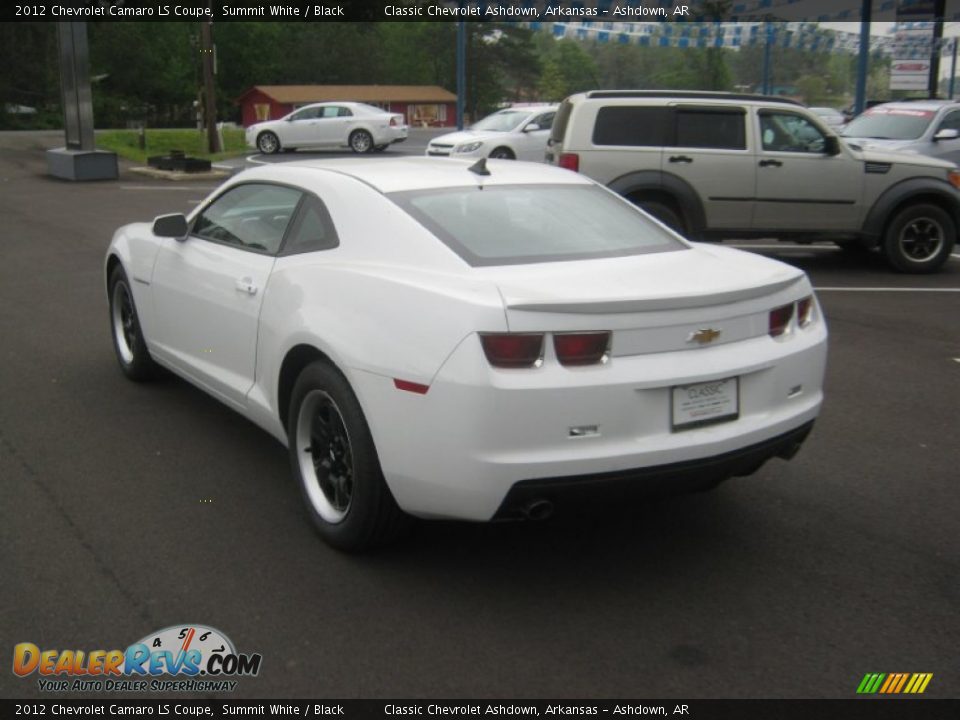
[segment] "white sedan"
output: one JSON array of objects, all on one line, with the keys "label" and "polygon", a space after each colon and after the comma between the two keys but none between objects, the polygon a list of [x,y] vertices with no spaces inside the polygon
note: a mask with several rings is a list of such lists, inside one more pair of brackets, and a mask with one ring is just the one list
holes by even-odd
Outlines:
[{"label": "white sedan", "polygon": [[271,154],[279,151],[312,148],[349,148],[356,153],[365,153],[384,150],[391,144],[407,140],[408,128],[402,114],[391,113],[367,104],[352,102],[328,102],[304,106],[278,120],[257,123],[246,128],[245,135],[247,144],[265,154]]},{"label": "white sedan", "polygon": [[750,474],[772,457],[790,458],[807,436],[821,405],[828,331],[805,273],[770,259],[722,247],[690,243],[610,191],[579,174],[532,163],[401,158],[389,160],[316,160],[260,167],[235,175],[192,212],[124,226],[115,233],[104,266],[113,342],[121,370],[132,380],[147,379],[162,365],[220,400],[285,443],[310,516],[324,538],[335,547],[353,550],[389,540],[408,516],[486,521],[496,518],[544,517],[574,494],[664,486],[677,491],[709,487],[731,476]]},{"label": "white sedan", "polygon": [[513,159],[543,162],[546,145],[557,109],[557,105],[530,107],[513,107],[504,109],[486,117],[466,130],[438,136],[429,142],[426,152],[427,156],[450,156],[462,158],[474,158],[487,157],[497,159]]}]

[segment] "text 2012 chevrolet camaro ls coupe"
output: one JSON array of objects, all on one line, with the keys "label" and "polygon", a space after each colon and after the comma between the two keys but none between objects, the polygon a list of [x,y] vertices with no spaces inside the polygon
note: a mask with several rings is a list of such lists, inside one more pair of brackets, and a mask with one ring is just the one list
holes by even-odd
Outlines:
[{"label": "text 2012 chevrolet camaro ls coupe", "polygon": [[728,248],[688,243],[616,195],[577,173],[525,162],[412,159],[306,161],[241,172],[218,189],[188,216],[169,215],[118,229],[107,252],[106,269],[112,336],[121,368],[133,380],[145,379],[160,364],[215,396],[285,443],[311,517],[325,540],[342,549],[357,549],[389,539],[405,515],[482,521],[511,516],[543,516],[570,491],[654,484],[680,488],[707,487],[733,475],[749,474],[773,456],[790,457],[803,442],[821,406],[827,332],[810,284],[800,269]]}]

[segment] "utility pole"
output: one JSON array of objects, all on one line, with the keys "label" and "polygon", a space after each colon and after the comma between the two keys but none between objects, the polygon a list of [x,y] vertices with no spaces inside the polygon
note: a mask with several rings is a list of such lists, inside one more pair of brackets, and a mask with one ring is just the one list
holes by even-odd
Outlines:
[{"label": "utility pole", "polygon": [[946,0],[934,0],[934,23],[933,36],[931,46],[930,67],[930,71],[928,83],[928,96],[931,98],[938,98],[940,74],[940,60]]},{"label": "utility pole", "polygon": [[862,0],[861,13],[860,42],[858,58],[856,91],[854,107],[854,114],[858,115],[865,110],[867,98],[867,86],[869,66],[872,13],[872,0]]},{"label": "utility pole", "polygon": [[208,152],[216,153],[221,151],[216,125],[216,105],[214,75],[214,51],[212,39],[212,21],[202,21],[201,26],[201,54],[204,88],[204,118],[208,144]]}]

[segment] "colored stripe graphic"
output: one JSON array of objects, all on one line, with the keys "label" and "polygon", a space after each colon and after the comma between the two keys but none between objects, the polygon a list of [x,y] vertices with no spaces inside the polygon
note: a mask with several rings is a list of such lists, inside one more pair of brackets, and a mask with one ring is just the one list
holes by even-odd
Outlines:
[{"label": "colored stripe graphic", "polygon": [[857,694],[923,694],[933,677],[933,673],[866,673],[857,688]]}]

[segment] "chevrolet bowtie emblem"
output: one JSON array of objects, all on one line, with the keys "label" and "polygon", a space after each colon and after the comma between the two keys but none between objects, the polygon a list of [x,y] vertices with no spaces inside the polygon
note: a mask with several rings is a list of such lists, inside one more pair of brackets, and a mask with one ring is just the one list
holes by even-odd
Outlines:
[{"label": "chevrolet bowtie emblem", "polygon": [[722,331],[711,328],[702,328],[690,334],[687,340],[688,343],[695,342],[701,345],[705,345],[711,342],[720,336]]}]

